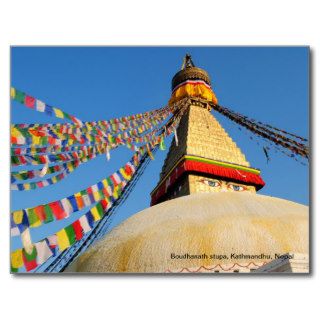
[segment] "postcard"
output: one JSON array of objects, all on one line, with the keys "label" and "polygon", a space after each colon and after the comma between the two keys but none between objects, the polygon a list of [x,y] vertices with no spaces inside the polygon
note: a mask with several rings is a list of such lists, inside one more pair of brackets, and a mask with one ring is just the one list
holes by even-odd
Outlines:
[{"label": "postcard", "polygon": [[62,47],[12,46],[11,51],[11,77],[10,92],[11,114],[11,159],[10,268],[12,273],[112,273],[220,274],[233,273],[309,273],[309,46],[249,47]]}]

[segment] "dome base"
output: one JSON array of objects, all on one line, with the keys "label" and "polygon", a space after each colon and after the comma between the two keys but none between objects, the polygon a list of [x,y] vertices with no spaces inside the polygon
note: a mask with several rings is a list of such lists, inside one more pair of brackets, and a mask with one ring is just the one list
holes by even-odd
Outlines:
[{"label": "dome base", "polygon": [[153,206],[134,215],[115,228],[101,240],[85,253],[70,267],[68,271],[87,272],[96,272],[163,273],[169,270],[175,272],[184,268],[211,267],[217,265],[228,265],[233,264],[246,265],[251,269],[252,263],[259,265],[275,260],[276,256],[290,252],[297,252],[308,254],[308,207],[300,204],[277,198],[254,194],[247,192],[222,193],[200,193],[182,197]]}]

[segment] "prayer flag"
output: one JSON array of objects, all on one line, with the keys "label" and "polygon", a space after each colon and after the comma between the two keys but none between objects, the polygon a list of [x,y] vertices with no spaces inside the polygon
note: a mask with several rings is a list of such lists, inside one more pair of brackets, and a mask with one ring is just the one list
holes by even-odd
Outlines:
[{"label": "prayer flag", "polygon": [[57,237],[57,241],[59,248],[59,249],[61,252],[68,248],[70,245],[69,239],[67,233],[65,229],[61,229],[56,233]]},{"label": "prayer flag", "polygon": [[25,93],[22,92],[18,90],[14,91],[16,92],[15,96],[15,100],[21,103],[24,103],[25,99]]},{"label": "prayer flag", "polygon": [[14,99],[16,94],[16,92],[15,88],[11,87],[10,90],[10,95],[11,99]]},{"label": "prayer flag", "polygon": [[44,112],[45,108],[45,103],[39,100],[36,100],[36,110],[40,112]]},{"label": "prayer flag", "polygon": [[23,266],[23,260],[22,253],[22,249],[20,248],[13,252],[11,252],[11,264],[12,268],[18,269],[19,268]]},{"label": "prayer flag", "polygon": [[30,228],[31,227],[37,227],[41,225],[41,222],[39,218],[34,209],[35,208],[28,208],[27,210],[27,214]]},{"label": "prayer flag", "polygon": [[110,177],[113,182],[113,183],[115,186],[121,183],[121,180],[118,174],[116,173],[115,173],[110,176],[112,177]]},{"label": "prayer flag", "polygon": [[52,252],[47,243],[45,240],[44,240],[37,243],[35,243],[36,251],[37,249],[37,254],[36,261],[38,265],[40,265],[47,261],[52,255]]},{"label": "prayer flag", "polygon": [[69,240],[69,244],[70,246],[75,243],[76,240],[75,233],[74,229],[72,224],[70,225],[66,227],[65,226],[65,230]]},{"label": "prayer flag", "polygon": [[82,239],[83,235],[83,233],[80,221],[78,220],[76,220],[76,221],[72,223],[73,229],[74,229],[75,237],[77,241],[81,239]]},{"label": "prayer flag", "polygon": [[48,223],[53,221],[54,220],[53,216],[53,212],[51,208],[47,203],[45,206],[44,204],[45,219],[45,223]]},{"label": "prayer flag", "polygon": [[66,218],[67,216],[66,212],[65,212],[61,206],[60,200],[55,202],[49,203],[49,207],[50,207],[53,213],[53,214],[57,220],[60,220]]},{"label": "prayer flag", "polygon": [[91,229],[91,228],[88,222],[86,215],[85,215],[83,216],[79,219],[79,221],[81,226],[84,233],[86,233],[92,230]]},{"label": "prayer flag", "polygon": [[40,220],[41,222],[45,222],[46,220],[46,215],[45,210],[43,205],[40,205],[36,207],[35,206],[34,210],[36,214]]},{"label": "prayer flag", "polygon": [[25,105],[30,108],[34,108],[35,102],[35,98],[34,98],[30,96],[26,95],[25,98]]},{"label": "prayer flag", "polygon": [[166,148],[163,137],[161,139],[160,146],[159,147],[161,151],[162,149],[162,151],[166,149]]},{"label": "prayer flag", "polygon": [[60,118],[64,118],[64,114],[60,109],[56,108],[52,108],[54,112],[56,117]]},{"label": "prayer flag", "polygon": [[71,214],[69,213],[73,213],[73,209],[71,204],[70,203],[68,199],[65,198],[61,200],[61,203],[63,208],[67,215],[68,216]]},{"label": "prayer flag", "polygon": [[31,229],[27,228],[21,233],[21,237],[22,243],[24,248],[28,254],[31,254],[33,249],[33,245],[31,239],[30,230]]},{"label": "prayer flag", "polygon": [[37,251],[35,246],[33,246],[33,248],[30,254],[24,249],[22,249],[22,254],[24,265],[27,271],[30,271],[36,268],[37,266],[36,258],[37,256]]}]

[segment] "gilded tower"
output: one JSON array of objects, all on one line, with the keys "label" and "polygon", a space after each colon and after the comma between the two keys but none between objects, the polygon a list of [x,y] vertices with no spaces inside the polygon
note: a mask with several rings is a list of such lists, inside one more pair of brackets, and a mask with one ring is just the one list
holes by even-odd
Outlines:
[{"label": "gilded tower", "polygon": [[200,68],[195,67],[189,55],[186,55],[182,68],[172,79],[172,94],[169,105],[187,98],[187,107],[182,117],[171,145],[160,174],[160,179],[156,187],[151,193],[151,205],[182,196],[200,192],[239,191],[246,191],[255,192],[263,187],[264,183],[260,176],[260,170],[251,167],[245,156],[240,149],[211,113],[212,104],[218,104],[217,99],[211,87],[211,81],[207,72]]}]

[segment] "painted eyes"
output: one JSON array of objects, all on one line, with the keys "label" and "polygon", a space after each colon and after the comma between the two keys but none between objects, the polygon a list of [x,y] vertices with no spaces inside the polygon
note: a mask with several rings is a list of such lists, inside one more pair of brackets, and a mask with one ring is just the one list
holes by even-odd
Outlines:
[{"label": "painted eyes", "polygon": [[222,185],[217,181],[203,180],[202,182],[210,186],[211,187],[218,187]]},{"label": "painted eyes", "polygon": [[220,183],[216,181],[208,181],[208,185],[212,187],[216,187],[220,186]]},{"label": "painted eyes", "polygon": [[229,184],[228,187],[229,188],[233,190],[234,191],[243,191],[246,189],[242,186],[231,184]]},{"label": "painted eyes", "polygon": [[211,187],[215,188],[219,187],[221,190],[222,191],[227,191],[227,190],[239,192],[247,190],[248,189],[244,186],[241,186],[236,184],[230,183],[226,183],[222,181],[214,180],[216,181],[202,179],[204,180],[199,180],[203,183]]}]

